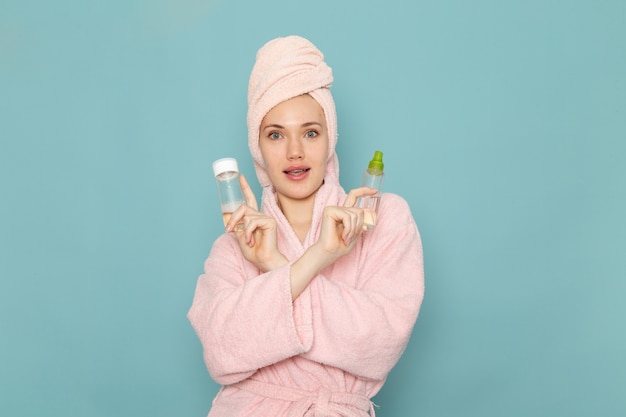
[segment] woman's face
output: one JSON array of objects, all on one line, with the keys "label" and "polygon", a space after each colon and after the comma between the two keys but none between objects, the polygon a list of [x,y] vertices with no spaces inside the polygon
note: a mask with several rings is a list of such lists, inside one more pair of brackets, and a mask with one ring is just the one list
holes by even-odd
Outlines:
[{"label": "woman's face", "polygon": [[280,103],[267,113],[260,125],[259,146],[270,180],[275,188],[281,203],[285,203],[285,199],[290,200],[302,200],[313,196],[322,184],[325,175],[328,156],[328,136],[325,116],[322,107],[310,95],[305,94]]}]

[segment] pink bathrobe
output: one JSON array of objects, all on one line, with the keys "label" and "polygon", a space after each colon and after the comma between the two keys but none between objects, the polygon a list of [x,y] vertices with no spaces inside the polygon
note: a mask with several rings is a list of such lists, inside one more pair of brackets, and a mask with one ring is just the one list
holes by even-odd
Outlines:
[{"label": "pink bathrobe", "polygon": [[188,317],[202,343],[205,362],[213,380],[224,385],[214,401],[209,417],[342,416],[365,416],[374,414],[371,399],[379,390],[406,347],[420,308],[424,292],[422,247],[419,233],[407,203],[398,195],[385,193],[382,197],[376,228],[363,233],[353,250],[317,275],[296,300],[292,302],[289,273],[291,264],[318,238],[323,208],[328,205],[343,205],[346,194],[336,181],[328,181],[317,193],[310,232],[302,245],[278,207],[271,187],[264,188],[262,211],[278,220],[278,248],[291,262],[287,265],[263,274],[242,256],[236,238],[231,234],[224,234],[217,239],[205,264],[205,273],[199,277],[193,302]]}]

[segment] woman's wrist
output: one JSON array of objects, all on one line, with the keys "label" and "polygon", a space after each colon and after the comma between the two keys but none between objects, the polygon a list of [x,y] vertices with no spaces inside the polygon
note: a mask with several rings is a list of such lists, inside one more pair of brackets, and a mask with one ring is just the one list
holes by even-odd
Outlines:
[{"label": "woman's wrist", "polygon": [[292,264],[290,272],[292,295],[293,299],[297,298],[304,289],[308,286],[312,279],[316,276],[327,266],[331,264],[324,255],[324,251],[319,244],[316,243],[308,248],[299,259]]},{"label": "woman's wrist", "polygon": [[279,252],[269,260],[257,266],[263,272],[268,272],[280,268],[288,263],[287,258],[281,253]]}]

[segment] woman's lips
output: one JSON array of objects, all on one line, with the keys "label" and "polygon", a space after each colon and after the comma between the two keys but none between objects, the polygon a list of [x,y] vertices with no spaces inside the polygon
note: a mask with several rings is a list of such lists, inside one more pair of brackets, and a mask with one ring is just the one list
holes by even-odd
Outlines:
[{"label": "woman's lips", "polygon": [[310,168],[304,167],[297,167],[291,168],[290,166],[290,168],[284,171],[283,172],[291,179],[296,180],[300,180],[304,178],[308,175]]}]

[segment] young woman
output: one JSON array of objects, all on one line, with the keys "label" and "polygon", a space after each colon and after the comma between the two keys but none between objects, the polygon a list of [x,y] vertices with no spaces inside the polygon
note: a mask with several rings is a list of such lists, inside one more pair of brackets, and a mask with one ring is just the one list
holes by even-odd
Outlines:
[{"label": "young woman", "polygon": [[[338,162],[335,152],[337,137],[336,112],[330,89],[333,73],[313,43],[296,35],[270,41],[259,50],[250,78],[248,120],[249,146],[263,191],[261,211],[244,177],[241,184],[248,204],[234,212],[224,234],[215,241],[198,283],[188,317],[202,344],[207,368],[215,381],[224,385],[214,400],[209,417],[273,416],[374,416],[372,399],[405,349],[420,308],[424,292],[422,247],[419,233],[407,204],[399,195],[383,193],[375,229],[363,231],[363,210],[354,206],[358,198],[376,192],[368,188],[357,188],[346,194],[338,181]],[[244,229],[233,227],[243,221]]]}]

